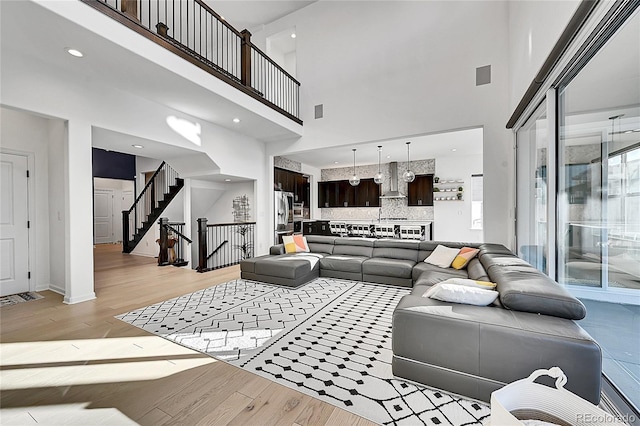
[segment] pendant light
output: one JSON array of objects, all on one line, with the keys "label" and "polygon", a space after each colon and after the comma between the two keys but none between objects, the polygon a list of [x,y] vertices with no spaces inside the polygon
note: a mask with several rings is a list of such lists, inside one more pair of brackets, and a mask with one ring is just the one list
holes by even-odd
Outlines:
[{"label": "pendant light", "polygon": [[384,180],[384,176],[381,172],[381,150],[382,146],[378,146],[378,172],[374,177],[374,182],[379,185],[381,185],[382,184]]},{"label": "pendant light", "polygon": [[406,142],[407,146],[407,170],[404,172],[403,177],[403,181],[409,183],[414,181],[415,179],[415,173],[410,170],[410,162],[409,147],[411,143],[412,142]]},{"label": "pendant light", "polygon": [[349,179],[349,183],[353,186],[358,186],[360,182],[360,180],[358,176],[357,177],[355,168],[356,154],[356,148],[352,149],[353,153],[354,160],[353,167],[353,176]]}]

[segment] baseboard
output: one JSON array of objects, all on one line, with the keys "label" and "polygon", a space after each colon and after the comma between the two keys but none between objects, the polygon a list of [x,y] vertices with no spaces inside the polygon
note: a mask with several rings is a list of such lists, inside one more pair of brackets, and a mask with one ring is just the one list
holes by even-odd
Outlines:
[{"label": "baseboard", "polygon": [[65,295],[66,291],[65,289],[57,286],[53,284],[49,284],[48,289],[49,290],[59,294],[63,296]]},{"label": "baseboard", "polygon": [[74,304],[96,299],[95,292],[90,293],[83,296],[77,297],[68,298],[65,294],[65,297],[63,301],[63,303],[68,304]]},{"label": "baseboard", "polygon": [[52,286],[53,285],[49,283],[47,284],[36,284],[36,286],[34,290],[32,290],[36,292],[50,290]]}]

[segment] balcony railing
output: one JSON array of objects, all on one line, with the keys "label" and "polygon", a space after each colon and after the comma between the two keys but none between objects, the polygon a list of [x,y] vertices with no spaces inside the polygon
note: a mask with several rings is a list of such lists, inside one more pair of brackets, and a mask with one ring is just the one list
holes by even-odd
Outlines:
[{"label": "balcony railing", "polygon": [[251,43],[251,35],[248,30],[239,31],[230,25],[201,0],[81,0],[133,29],[152,40],[246,93],[300,124],[299,112],[299,91],[300,83],[286,71]]}]

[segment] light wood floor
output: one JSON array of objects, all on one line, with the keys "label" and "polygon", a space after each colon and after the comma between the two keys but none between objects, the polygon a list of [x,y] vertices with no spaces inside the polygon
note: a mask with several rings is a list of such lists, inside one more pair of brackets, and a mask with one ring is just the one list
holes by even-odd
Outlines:
[{"label": "light wood floor", "polygon": [[372,423],[341,409],[148,333],[114,318],[119,314],[240,277],[238,266],[201,274],[191,270],[168,266],[158,267],[155,259],[122,254],[118,245],[99,245],[95,250],[95,283],[97,299],[74,305],[63,304],[61,295],[48,291],[40,292],[46,298],[0,308],[0,408],[0,424],[72,423],[85,424],[122,424],[135,422],[144,425],[178,424],[247,425],[368,425]]}]

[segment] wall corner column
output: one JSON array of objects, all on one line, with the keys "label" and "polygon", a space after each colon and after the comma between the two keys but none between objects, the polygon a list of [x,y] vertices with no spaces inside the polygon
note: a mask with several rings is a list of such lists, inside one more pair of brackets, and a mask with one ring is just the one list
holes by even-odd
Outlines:
[{"label": "wall corner column", "polygon": [[65,205],[67,212],[66,216],[65,245],[65,268],[66,274],[64,303],[72,304],[95,299],[94,282],[93,233],[92,133],[91,125],[81,120],[69,120],[66,124],[67,135],[64,152],[65,164]]}]

